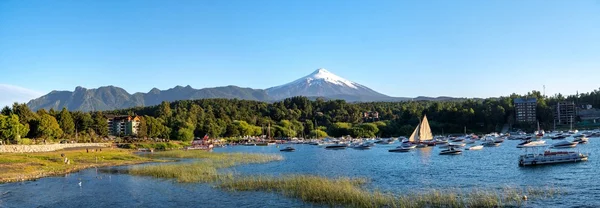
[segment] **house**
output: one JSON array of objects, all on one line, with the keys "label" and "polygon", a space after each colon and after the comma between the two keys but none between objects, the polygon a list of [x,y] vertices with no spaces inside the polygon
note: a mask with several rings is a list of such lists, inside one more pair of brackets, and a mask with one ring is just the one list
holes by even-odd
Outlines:
[{"label": "house", "polygon": [[368,112],[364,112],[363,115],[363,119],[366,121],[378,121],[379,119],[379,113],[376,111],[370,111]]}]

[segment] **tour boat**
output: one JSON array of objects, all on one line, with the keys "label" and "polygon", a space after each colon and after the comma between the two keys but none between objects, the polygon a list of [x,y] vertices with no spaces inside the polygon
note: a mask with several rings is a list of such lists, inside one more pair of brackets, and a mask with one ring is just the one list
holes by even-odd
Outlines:
[{"label": "tour boat", "polygon": [[535,140],[537,141],[530,140],[526,140],[528,141],[525,141],[517,145],[517,148],[521,148],[525,147],[530,146],[542,145],[546,143],[545,142],[544,140]]},{"label": "tour boat", "polygon": [[292,152],[296,150],[295,148],[291,147],[287,147],[282,149],[279,151],[286,152]]},{"label": "tour boat", "polygon": [[546,150],[542,153],[536,153],[536,150],[543,147],[546,147],[546,145],[539,145],[537,146],[531,146],[523,149],[529,150],[530,148],[532,151],[531,153],[527,153],[519,156],[519,166],[527,166],[548,164],[563,163],[586,161],[588,160],[589,154],[584,154],[579,152],[571,151],[556,151]]},{"label": "tour boat", "polygon": [[556,148],[554,149],[561,148],[572,148],[576,147],[578,143],[577,142],[573,142],[565,140],[554,144],[552,144],[552,148]]},{"label": "tour boat", "polygon": [[443,149],[440,153],[440,155],[457,155],[462,153],[462,150],[456,148],[450,147],[448,149],[444,150]]}]

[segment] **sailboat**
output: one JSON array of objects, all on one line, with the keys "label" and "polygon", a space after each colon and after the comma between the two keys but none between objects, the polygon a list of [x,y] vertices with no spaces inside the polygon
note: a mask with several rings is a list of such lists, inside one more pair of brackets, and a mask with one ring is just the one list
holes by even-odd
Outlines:
[{"label": "sailboat", "polygon": [[417,148],[422,148],[435,145],[435,143],[433,140],[433,135],[431,131],[427,117],[424,115],[423,119],[419,125],[417,125],[417,126],[409,138],[407,143],[403,144],[403,146],[410,147],[408,144],[417,144]]},{"label": "sailboat", "polygon": [[542,137],[543,137],[545,133],[544,131],[540,129],[539,120],[537,123],[537,129],[538,129],[535,133],[536,136],[541,138]]}]

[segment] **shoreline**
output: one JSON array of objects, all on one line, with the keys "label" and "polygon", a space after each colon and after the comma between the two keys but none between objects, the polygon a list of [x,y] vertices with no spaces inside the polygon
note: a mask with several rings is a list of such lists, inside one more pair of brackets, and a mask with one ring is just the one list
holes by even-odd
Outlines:
[{"label": "shoreline", "polygon": [[[107,149],[100,152],[86,152],[86,150],[61,150],[50,152],[28,153],[0,153],[0,184],[28,181],[34,181],[41,178],[57,176],[72,173],[91,168],[131,165],[153,162],[159,162],[160,160],[135,155],[134,151],[119,149]],[[71,164],[65,164],[61,154],[65,154],[68,159],[74,163]]]}]

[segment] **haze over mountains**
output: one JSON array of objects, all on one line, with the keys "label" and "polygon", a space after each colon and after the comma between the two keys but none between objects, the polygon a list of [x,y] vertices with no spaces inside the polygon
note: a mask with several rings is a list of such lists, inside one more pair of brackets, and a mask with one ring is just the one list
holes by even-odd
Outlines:
[{"label": "haze over mountains", "polygon": [[[313,98],[320,97],[328,99],[341,99],[351,102],[390,101],[404,101],[412,98],[405,98],[391,97],[377,92],[363,85],[342,78],[324,69],[318,69],[312,73],[295,81],[279,86],[269,88],[265,90],[231,86],[197,89],[187,86],[179,86],[166,90],[161,90],[154,88],[147,93],[137,93],[131,94],[119,87],[113,86],[107,86],[94,89],[87,89],[79,86],[73,91],[53,91],[46,95],[28,102],[28,106],[34,110],[42,109],[61,109],[65,107],[69,110],[94,111],[120,109],[141,106],[150,106],[159,104],[163,101],[190,100],[212,98],[240,99],[262,101],[275,101],[296,96],[304,96]],[[434,98],[424,97],[418,97],[417,100],[452,99],[447,97]]]}]

